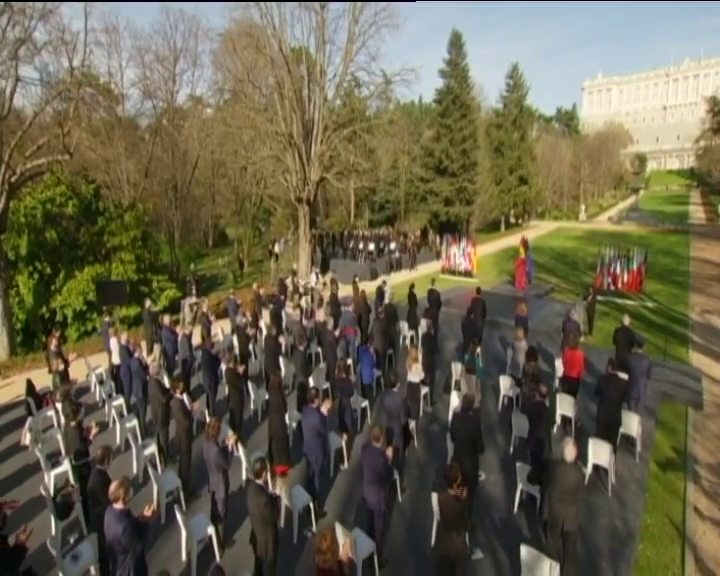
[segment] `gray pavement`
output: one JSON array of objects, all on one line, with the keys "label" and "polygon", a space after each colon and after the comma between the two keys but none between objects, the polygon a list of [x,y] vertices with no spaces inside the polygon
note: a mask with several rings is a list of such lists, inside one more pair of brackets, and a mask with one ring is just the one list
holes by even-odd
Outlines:
[{"label": "gray pavement", "polygon": [[[530,498],[514,516],[512,510],[515,485],[515,461],[527,458],[522,442],[511,457],[509,453],[509,408],[497,412],[497,380],[505,364],[504,350],[513,332],[506,320],[514,308],[514,296],[487,292],[490,318],[483,345],[485,372],[481,402],[487,449],[481,463],[487,479],[481,483],[474,511],[478,527],[473,537],[486,557],[471,564],[470,574],[498,575],[519,574],[519,544],[525,541],[542,550],[543,542],[539,523]],[[446,291],[440,331],[441,368],[436,378],[436,398],[440,398],[432,413],[420,418],[418,447],[409,449],[402,503],[395,502],[386,547],[389,564],[383,574],[434,574],[430,538],[432,519],[430,495],[446,459],[447,394],[445,389],[451,360],[455,357],[460,335],[460,319],[469,298],[467,287]],[[635,463],[633,451],[626,443],[619,449],[616,484],[610,498],[607,493],[605,475],[593,475],[582,499],[582,524],[580,542],[580,568],[585,575],[631,574],[639,523],[643,507],[648,458],[654,439],[654,412],[660,393],[651,391],[649,412],[644,421],[644,435],[640,463]],[[54,564],[43,542],[49,535],[48,513],[39,492],[40,470],[35,457],[19,445],[20,432],[25,421],[25,407],[17,401],[0,408],[0,498],[20,500],[22,507],[9,518],[11,531],[28,522],[35,530],[31,543],[30,562],[38,574],[53,574]],[[367,429],[356,439],[349,469],[337,473],[327,496],[324,525],[337,520],[349,527],[364,526],[364,512],[360,497],[361,477],[358,449],[367,438]],[[250,572],[253,560],[248,541],[250,530],[246,512],[244,489],[240,485],[240,461],[232,467],[229,523],[231,539],[222,562],[231,575]],[[530,339],[542,352],[546,380],[551,381],[550,368],[559,345],[559,323],[568,303],[532,299]],[[156,519],[148,544],[151,575],[164,568],[174,575],[184,573],[179,554],[180,534],[170,509],[163,528]],[[289,514],[281,539],[279,574],[312,574],[312,540],[301,534],[297,545],[292,544],[292,518]],[[196,496],[189,505],[189,513],[209,511],[204,467],[196,441],[193,478]],[[594,428],[594,404],[591,385],[586,383],[581,393],[578,437],[582,459],[587,431]],[[266,450],[266,423],[257,424],[256,416],[247,416],[244,432],[248,454]],[[586,345],[591,381],[599,373],[610,351]],[[131,475],[130,450],[116,456],[110,471],[112,476]],[[132,508],[139,511],[152,499],[149,483],[142,486],[136,483]],[[200,556],[197,574],[205,574],[212,557],[208,548]],[[290,475],[291,484],[303,480],[304,466],[297,465]],[[112,443],[111,431],[103,431],[94,444]],[[693,374],[687,374],[686,388],[693,392]],[[309,522],[306,516],[301,516],[301,531]],[[297,462],[300,445],[293,444]],[[89,415],[89,419],[100,418],[100,412]],[[404,354],[398,364],[404,366]]]}]

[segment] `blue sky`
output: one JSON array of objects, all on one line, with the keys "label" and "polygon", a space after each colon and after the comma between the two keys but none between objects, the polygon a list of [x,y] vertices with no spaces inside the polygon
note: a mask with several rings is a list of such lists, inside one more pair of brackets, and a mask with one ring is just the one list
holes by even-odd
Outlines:
[{"label": "blue sky", "polygon": [[[388,67],[410,67],[416,71],[417,81],[406,90],[406,96],[431,98],[438,83],[437,70],[441,64],[450,30],[456,26],[465,36],[473,76],[491,102],[495,101],[503,83],[503,77],[511,61],[519,61],[531,86],[531,101],[545,111],[553,111],[557,105],[568,105],[579,100],[582,81],[602,71],[604,75],[622,74],[681,62],[685,58],[720,56],[720,2],[432,2],[398,3],[398,11],[404,24],[387,46]],[[181,6],[207,16],[214,25],[221,26],[230,2],[114,2],[109,5],[142,26],[150,22],[162,4]]]}]

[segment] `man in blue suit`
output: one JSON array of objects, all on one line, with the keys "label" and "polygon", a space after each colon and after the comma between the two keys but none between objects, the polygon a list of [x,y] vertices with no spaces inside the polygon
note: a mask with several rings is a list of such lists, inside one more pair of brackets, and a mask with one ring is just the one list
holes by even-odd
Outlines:
[{"label": "man in blue suit", "polygon": [[120,378],[123,390],[122,391],[128,409],[130,408],[132,397],[132,384],[131,363],[133,356],[132,350],[129,344],[127,333],[122,333],[120,337],[119,355],[120,357]]},{"label": "man in blue suit", "polygon": [[386,390],[382,397],[382,403],[385,420],[385,427],[387,443],[393,446],[394,450],[396,467],[401,471],[403,468],[405,448],[407,444],[406,440],[409,434],[409,409],[404,397],[397,390],[398,383],[396,374],[389,374],[386,380]]},{"label": "man in blue suit", "polygon": [[319,502],[321,491],[321,478],[328,456],[328,439],[327,414],[331,406],[331,401],[327,400],[321,403],[321,391],[313,386],[308,392],[308,402],[303,408],[301,416],[301,423],[303,434],[303,452],[308,468],[308,491],[315,502]]},{"label": "man in blue suit", "polygon": [[380,562],[384,563],[382,548],[387,520],[389,491],[393,481],[394,471],[392,464],[394,450],[392,446],[385,447],[385,436],[382,427],[375,425],[370,430],[370,441],[363,446],[361,452],[361,460],[363,476],[362,485],[362,496],[368,510],[368,524],[365,531],[375,542]]},{"label": "man in blue suit", "polygon": [[628,405],[629,409],[641,415],[644,413],[647,391],[647,384],[652,375],[651,362],[649,358],[644,352],[645,342],[640,337],[636,336],[635,348],[632,353],[627,356],[626,363],[628,371],[628,379],[629,383],[628,392]]},{"label": "man in blue suit", "polygon": [[148,394],[148,368],[142,355],[142,349],[140,344],[135,344],[133,356],[130,362],[130,366],[132,387],[132,394],[135,405],[136,414],[139,422],[141,437],[145,438],[145,426],[147,410]]},{"label": "man in blue suit", "polygon": [[163,323],[161,331],[161,338],[163,359],[168,376],[172,378],[175,373],[177,356],[178,358],[179,346],[178,335],[171,323],[171,319],[169,315],[163,316]]},{"label": "man in blue suit", "polygon": [[200,366],[201,376],[201,380],[207,395],[207,404],[209,415],[216,416],[216,401],[219,384],[219,372],[221,364],[220,358],[212,351],[212,341],[204,340],[201,346]]},{"label": "man in blue suit", "polygon": [[148,536],[148,524],[155,514],[155,509],[153,505],[147,505],[141,516],[135,516],[128,507],[131,490],[131,485],[128,478],[124,477],[111,483],[109,490],[110,506],[106,509],[104,520],[104,529],[106,545],[111,567],[111,573],[116,576],[148,576],[149,572],[146,556],[145,544]]}]

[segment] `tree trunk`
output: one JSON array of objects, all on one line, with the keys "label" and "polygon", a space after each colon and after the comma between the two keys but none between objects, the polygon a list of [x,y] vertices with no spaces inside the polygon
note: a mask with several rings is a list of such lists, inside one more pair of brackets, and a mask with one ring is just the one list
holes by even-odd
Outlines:
[{"label": "tree trunk", "polygon": [[15,352],[15,338],[11,305],[10,307],[10,300],[11,276],[8,267],[7,259],[2,239],[4,236],[4,225],[0,233],[0,361],[7,361]]},{"label": "tree trunk", "polygon": [[354,179],[351,173],[349,185],[350,191],[350,223],[353,224],[355,220],[355,203],[356,205],[355,196],[355,192]]},{"label": "tree trunk", "polygon": [[298,277],[304,279],[309,278],[312,264],[312,244],[311,221],[311,207],[309,202],[302,202],[297,205],[298,219],[298,229],[297,234],[298,240],[297,269]]}]

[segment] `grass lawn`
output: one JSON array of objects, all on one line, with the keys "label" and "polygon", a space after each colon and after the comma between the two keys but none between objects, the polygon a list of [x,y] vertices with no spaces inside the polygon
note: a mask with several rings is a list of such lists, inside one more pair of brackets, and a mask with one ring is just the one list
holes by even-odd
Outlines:
[{"label": "grass lawn", "polygon": [[[631,314],[633,327],[647,340],[647,351],[651,356],[681,362],[688,362],[688,237],[685,232],[603,232],[602,244],[647,248],[649,252],[649,273],[645,297],[655,303],[655,308],[635,306],[628,310],[618,303],[602,302],[598,304],[594,342],[609,347],[613,331],[626,311]],[[659,408],[655,442],[650,464],[646,498],[633,574],[647,576],[661,573],[673,576],[683,574],[683,560],[685,467],[685,434],[687,411],[686,407],[664,402]],[[595,272],[598,246],[597,231],[563,230],[543,236],[533,243],[537,279],[555,284],[557,298],[576,300],[591,282]],[[482,258],[478,282],[487,289],[508,277],[512,270],[517,248],[510,248]],[[433,275],[415,279],[417,293],[424,296]],[[439,288],[474,284],[437,276]],[[404,298],[409,282],[392,287],[398,299]]]},{"label": "grass lawn", "polygon": [[647,183],[647,188],[662,187],[680,187],[689,186],[694,183],[694,177],[691,170],[657,170],[650,173]]},{"label": "grass lawn", "polygon": [[639,208],[651,218],[657,221],[680,225],[686,224],[688,220],[688,207],[690,191],[684,188],[673,188],[669,189],[660,189],[648,190],[640,197]]}]

